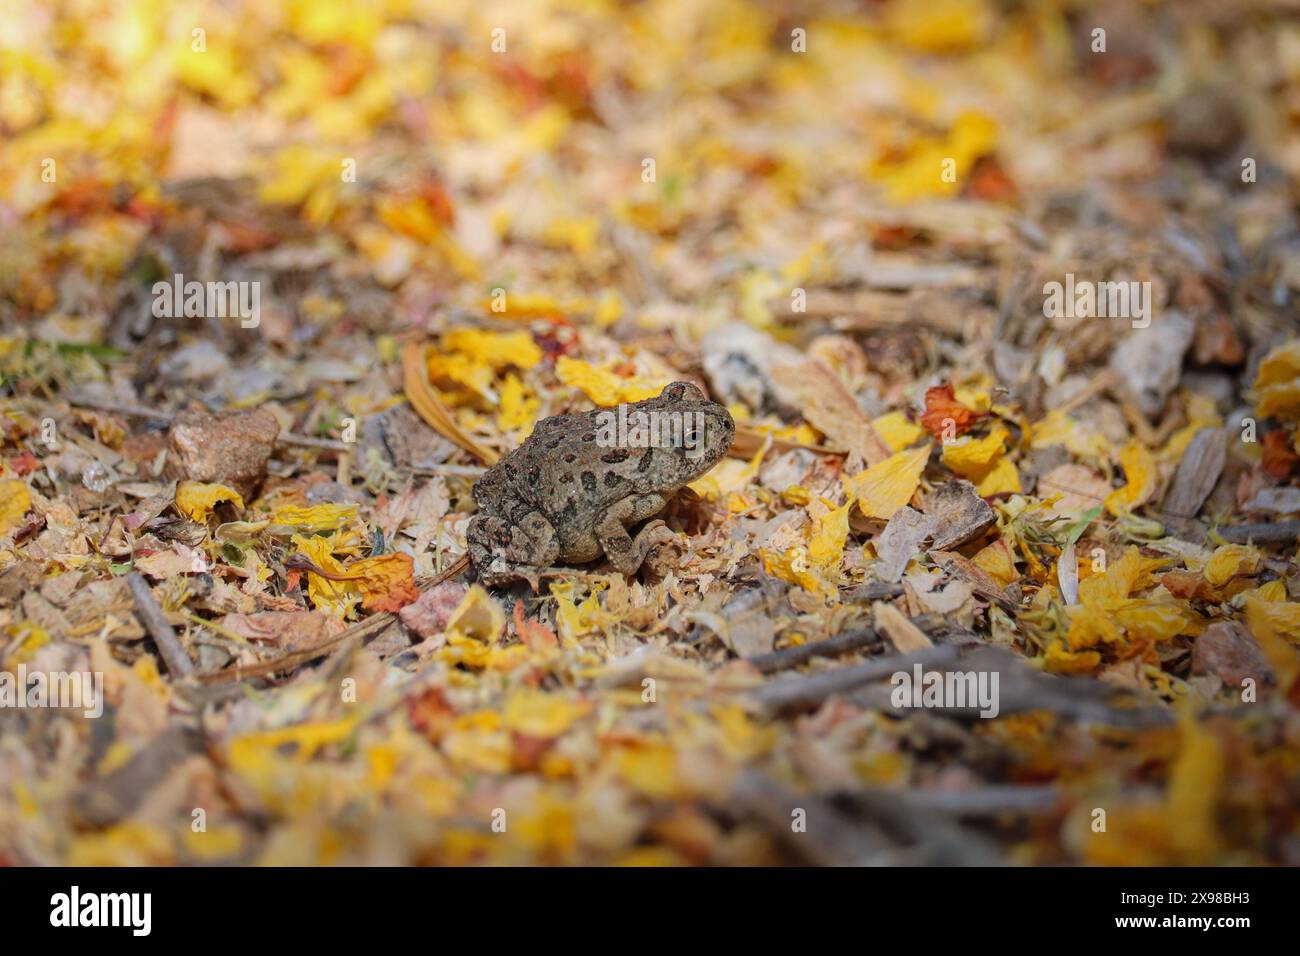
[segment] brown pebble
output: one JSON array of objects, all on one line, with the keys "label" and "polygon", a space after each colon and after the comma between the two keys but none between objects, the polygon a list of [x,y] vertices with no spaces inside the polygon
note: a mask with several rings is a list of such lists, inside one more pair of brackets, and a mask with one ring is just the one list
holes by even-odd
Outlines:
[{"label": "brown pebble", "polygon": [[246,501],[254,497],[266,474],[266,466],[280,430],[278,421],[269,410],[258,408],[216,415],[197,410],[184,411],[177,416],[168,433],[167,475],[172,478],[225,484],[237,490]]},{"label": "brown pebble", "polygon": [[463,599],[468,590],[466,586],[454,581],[447,581],[435,586],[424,592],[418,600],[402,608],[398,614],[402,623],[422,639],[427,640],[443,632],[452,615]]}]

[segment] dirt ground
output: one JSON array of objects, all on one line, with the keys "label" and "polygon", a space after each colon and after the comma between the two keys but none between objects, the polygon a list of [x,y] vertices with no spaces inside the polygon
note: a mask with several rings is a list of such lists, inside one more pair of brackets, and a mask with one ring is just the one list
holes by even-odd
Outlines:
[{"label": "dirt ground", "polygon": [[[1300,864],[1300,223],[1300,22],[1279,2],[932,2],[216,0],[10,0],[0,27],[0,864]],[[531,533],[526,504],[566,482],[564,453],[587,454],[583,428],[564,418],[551,452],[511,471],[503,508],[472,490],[543,419],[655,399],[673,382],[689,382],[735,425],[720,462],[688,479],[647,454],[650,490],[667,498],[643,562],[549,560],[528,579],[495,580],[467,556],[471,519],[504,542]],[[552,524],[563,540],[608,539],[606,488],[637,477],[625,448],[589,458],[591,483]]]}]

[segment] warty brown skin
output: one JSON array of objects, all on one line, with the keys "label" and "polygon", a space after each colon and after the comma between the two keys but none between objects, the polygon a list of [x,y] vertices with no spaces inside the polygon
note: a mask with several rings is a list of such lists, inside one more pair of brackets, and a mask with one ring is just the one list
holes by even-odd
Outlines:
[{"label": "warty brown skin", "polygon": [[635,574],[651,547],[673,537],[662,521],[652,521],[633,538],[626,529],[662,511],[673,492],[704,475],[726,454],[735,436],[735,423],[723,405],[708,400],[696,386],[679,381],[666,386],[659,396],[623,406],[627,422],[636,422],[638,412],[657,424],[672,423],[674,440],[656,443],[610,428],[620,409],[603,409],[550,417],[539,421],[529,439],[482,475],[472,488],[478,509],[467,530],[470,558],[484,583],[495,584],[518,579],[535,581],[539,571],[562,563],[585,563],[604,556],[623,574]]}]

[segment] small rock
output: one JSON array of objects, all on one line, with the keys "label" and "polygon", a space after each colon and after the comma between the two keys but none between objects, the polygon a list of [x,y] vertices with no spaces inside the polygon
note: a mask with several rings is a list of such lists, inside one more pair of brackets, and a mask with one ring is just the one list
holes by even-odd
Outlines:
[{"label": "small rock", "polygon": [[381,659],[385,659],[410,647],[412,642],[407,631],[399,627],[389,626],[367,645],[367,650]]},{"label": "small rock", "polygon": [[467,586],[453,581],[446,581],[424,592],[418,600],[402,608],[399,613],[400,621],[423,640],[428,640],[444,632],[447,623],[467,592]]},{"label": "small rock", "polygon": [[95,494],[102,494],[113,484],[115,477],[111,470],[100,461],[94,460],[82,472],[82,482],[85,487]]},{"label": "small rock", "polygon": [[177,416],[168,433],[169,458],[166,465],[168,476],[173,478],[225,484],[237,490],[246,501],[252,500],[265,477],[267,465],[280,429],[278,421],[269,410],[258,408],[214,416],[199,410],[186,411]]},{"label": "small rock", "polygon": [[1211,674],[1218,677],[1225,685],[1239,689],[1246,678],[1254,679],[1257,683],[1272,680],[1271,669],[1262,651],[1246,627],[1236,621],[1216,623],[1210,626],[1196,639],[1192,654],[1192,669],[1194,674]]},{"label": "small rock", "polygon": [[220,627],[252,642],[277,644],[283,651],[292,651],[317,645],[340,633],[345,628],[341,622],[321,611],[282,611],[269,610],[249,613],[227,613],[220,620]]}]

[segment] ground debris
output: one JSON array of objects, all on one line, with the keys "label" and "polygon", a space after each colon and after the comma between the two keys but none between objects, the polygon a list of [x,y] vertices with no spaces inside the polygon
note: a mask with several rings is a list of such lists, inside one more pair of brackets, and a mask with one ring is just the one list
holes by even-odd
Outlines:
[{"label": "ground debris", "polygon": [[[160,30],[150,2],[9,0],[0,42],[0,865],[771,865],[1300,865],[1300,565],[1300,248],[1294,220],[1300,174],[1300,44],[1281,4],[1103,4],[888,1],[801,13],[750,0],[697,4],[515,4],[494,50],[495,15],[470,4],[299,2],[268,18],[269,3],[196,0],[187,15],[207,31],[202,52]],[[468,559],[471,534],[480,555],[506,551],[521,580],[481,578]],[[685,403],[727,426],[728,444],[680,412]]]}]

